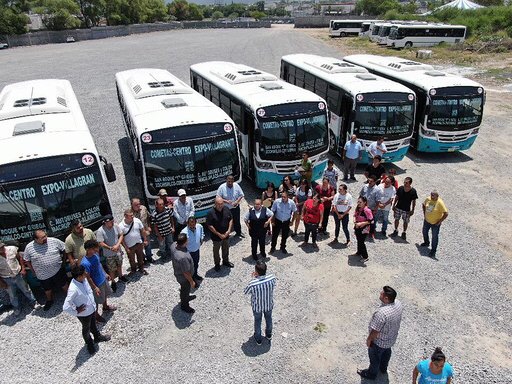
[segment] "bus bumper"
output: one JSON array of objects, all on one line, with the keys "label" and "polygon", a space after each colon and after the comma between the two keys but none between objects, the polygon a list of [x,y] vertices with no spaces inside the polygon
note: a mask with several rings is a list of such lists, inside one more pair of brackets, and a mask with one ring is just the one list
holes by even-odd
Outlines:
[{"label": "bus bumper", "polygon": [[455,142],[452,143],[448,142],[440,142],[435,139],[426,138],[425,136],[420,137],[418,145],[416,149],[421,152],[433,152],[437,153],[450,152],[454,152],[468,149],[472,146],[475,141],[477,136],[475,135],[463,141]]},{"label": "bus bumper", "polygon": [[[287,175],[283,174],[278,174],[278,173],[261,170],[257,169],[256,172],[256,178],[255,183],[257,187],[262,189],[266,189],[268,182],[272,182],[275,185],[276,189],[282,184],[283,178]],[[327,165],[327,160],[315,163],[314,168],[313,166],[312,180],[316,180],[321,179],[323,172]],[[296,175],[292,172],[289,176],[291,176],[294,181],[300,179],[300,176]]]},{"label": "bus bumper", "polygon": [[[408,146],[397,149],[396,151],[390,151],[385,154],[382,156],[383,160],[383,162],[388,163],[392,163],[400,161],[404,158],[407,152],[409,147]],[[371,163],[370,162],[370,158],[368,152],[365,151],[362,156],[362,159],[360,163],[365,164]]]}]

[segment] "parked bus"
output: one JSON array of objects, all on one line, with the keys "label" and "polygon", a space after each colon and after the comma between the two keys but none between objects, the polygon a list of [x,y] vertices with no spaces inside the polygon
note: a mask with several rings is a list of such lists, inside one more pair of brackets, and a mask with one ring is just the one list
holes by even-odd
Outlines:
[{"label": "parked bus", "polygon": [[461,25],[431,24],[403,24],[401,25],[396,25],[392,27],[387,40],[387,45],[394,48],[405,48],[433,46],[443,43],[454,44],[464,41],[466,32],[466,27]]},{"label": "parked bus", "polygon": [[140,175],[146,199],[150,205],[157,196],[160,189],[165,189],[170,197],[177,197],[179,189],[183,188],[194,201],[196,213],[199,221],[204,221],[208,210],[213,206],[218,187],[225,182],[227,175],[233,175],[236,181],[240,181],[241,176],[239,150],[234,123],[222,110],[196,92],[189,86],[166,70],[144,68],[124,71],[115,75],[118,98],[131,151],[136,164],[136,170]]},{"label": "parked bus", "polygon": [[377,22],[371,25],[370,31],[368,35],[369,36],[369,40],[373,42],[377,42],[377,38],[378,39],[381,27],[387,23],[382,21],[381,22]]},{"label": "parked bus", "polygon": [[359,32],[359,37],[368,37],[371,32],[371,29],[374,24],[378,22],[381,22],[381,20],[367,20],[363,22],[362,22],[360,31]]},{"label": "parked bus", "polygon": [[[290,83],[298,85],[314,92],[321,97],[327,100],[329,113],[330,143],[330,150],[341,156],[345,142],[349,139],[352,134],[356,134],[365,148],[380,137],[385,137],[385,144],[388,151],[383,157],[385,161],[391,162],[400,161],[405,155],[409,147],[414,125],[415,99],[413,91],[402,85],[379,76],[368,73],[365,68],[348,63],[335,58],[304,54],[293,54],[282,57],[281,64],[281,77]],[[366,163],[370,160],[366,151],[361,162]]]},{"label": "parked bus", "polygon": [[478,83],[469,79],[435,70],[432,66],[401,58],[370,55],[354,55],[343,58],[348,62],[366,67],[369,71],[405,85],[415,91],[417,98],[417,107],[414,133],[410,144],[419,151],[428,152],[449,152],[463,150],[470,148],[476,139],[482,119],[485,96],[484,88]]},{"label": "parked bus", "polygon": [[115,181],[115,173],[112,165],[99,155],[71,85],[67,80],[34,80],[7,85],[0,94],[0,170],[0,240],[5,241],[16,241],[23,247],[32,240],[33,232],[38,229],[45,229],[48,235],[62,239],[66,238],[72,220],[79,219],[87,228],[96,229],[101,225],[103,217],[113,212],[105,183]]},{"label": "parked bus", "polygon": [[381,25],[379,29],[379,33],[376,38],[376,40],[377,44],[386,46],[387,44],[388,36],[392,28],[393,27],[397,25],[398,24],[392,23],[386,23]]},{"label": "parked bus", "polygon": [[361,30],[362,24],[369,20],[358,20],[343,19],[339,20],[330,20],[329,27],[329,35],[332,37],[343,37],[351,35],[357,36]]},{"label": "parked bus", "polygon": [[326,166],[329,141],[326,104],[324,100],[313,93],[287,83],[270,74],[245,65],[226,62],[206,62],[190,66],[191,82],[195,89],[230,114],[237,126],[241,135],[242,161],[244,172],[260,188],[266,187],[267,182],[272,182],[276,185],[280,184],[285,175],[293,175],[300,164],[302,153],[307,152],[313,165],[313,180],[320,178]]}]

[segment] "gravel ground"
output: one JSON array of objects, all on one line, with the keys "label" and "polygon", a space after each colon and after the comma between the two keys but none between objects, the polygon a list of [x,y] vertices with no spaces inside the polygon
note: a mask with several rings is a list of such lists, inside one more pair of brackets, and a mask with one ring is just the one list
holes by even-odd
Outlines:
[{"label": "gravel ground", "polygon": [[[368,365],[365,344],[368,322],[383,284],[394,286],[405,308],[399,339],[393,351],[388,377],[378,377],[377,383],[408,383],[415,363],[441,345],[455,369],[458,383],[512,383],[512,286],[510,281],[511,255],[508,237],[512,229],[510,213],[512,184],[503,174],[510,157],[511,94],[490,91],[480,138],[471,150],[464,153],[426,156],[413,153],[397,164],[400,184],[405,176],[411,176],[422,200],[432,188],[437,188],[451,213],[442,227],[438,260],[429,259],[418,245],[422,240],[420,208],[412,219],[407,240],[379,239],[368,245],[371,260],[366,266],[347,256],[356,249],[331,248],[328,238],[320,238],[318,253],[298,248],[303,236],[289,240],[288,250],[293,254],[286,257],[278,253],[269,259],[269,270],[278,276],[274,317],[274,340],[257,347],[252,339],[252,316],[248,297],[242,293],[253,269],[248,238],[232,243],[231,258],[236,268],[214,272],[210,242],[203,244],[200,271],[206,278],[193,303],[197,313],[188,317],[177,307],[179,286],[174,280],[171,263],[156,263],[149,268],[149,275],[121,285],[111,302],[119,307],[102,330],[113,335],[111,342],[101,344],[97,355],[89,357],[81,339],[79,321],[60,311],[64,296],[58,296],[56,306],[46,313],[39,309],[15,319],[10,311],[0,315],[0,337],[3,352],[0,361],[0,383],[84,383],[93,382],[132,383],[168,382],[261,383],[361,383],[355,371]],[[278,74],[280,56],[298,51],[341,56],[331,47],[295,30],[275,28],[268,30],[222,30],[176,31],[70,44],[10,49],[0,54],[1,85],[33,78],[65,78],[71,81],[100,150],[114,163],[119,180],[109,186],[118,218],[130,197],[141,193],[127,150],[114,88],[114,72],[137,67],[168,68],[183,79],[188,79],[188,66],[198,61],[223,59],[245,63]],[[249,201],[259,193],[247,182],[242,183]],[[362,185],[362,176],[348,188],[356,195]]]}]

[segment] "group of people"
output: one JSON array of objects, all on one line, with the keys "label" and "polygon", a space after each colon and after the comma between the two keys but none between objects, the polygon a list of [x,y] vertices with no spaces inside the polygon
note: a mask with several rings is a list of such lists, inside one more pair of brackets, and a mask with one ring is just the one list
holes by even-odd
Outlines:
[{"label": "group of people", "polygon": [[[127,282],[130,275],[138,272],[147,276],[146,264],[154,261],[150,238],[158,241],[158,254],[163,260],[171,258],[176,279],[180,286],[180,308],[187,313],[195,313],[189,302],[196,298],[190,291],[199,287],[203,279],[199,274],[200,249],[205,237],[203,226],[197,222],[193,202],[184,189],[178,190],[178,198],[173,201],[162,188],[152,213],[136,198],[132,198],[130,208],[125,209],[123,220],[116,224],[112,215],[105,216],[102,225],[95,233],[75,220],[71,225],[71,232],[64,242],[47,236],[44,230],[35,231],[33,241],[28,244],[21,258],[17,248],[0,243],[0,284],[7,289],[16,315],[19,311],[18,289],[26,296],[32,306],[36,303],[34,296],[23,278],[27,267],[31,269],[39,280],[46,296],[45,311],[53,306],[53,289],[61,289],[68,293],[62,309],[80,319],[84,341],[90,354],[95,353],[95,343],[110,340],[110,335],[100,334],[96,322],[107,321],[98,311],[101,305],[103,312],[117,310],[107,303],[108,296],[117,290],[117,282]],[[389,236],[398,236],[399,221],[404,221],[401,238],[405,240],[409,220],[414,213],[418,196],[410,177],[405,177],[403,185],[399,187],[393,169],[386,171],[381,162],[385,147],[379,141],[371,148],[372,162],[365,170],[366,181],[354,205],[353,198],[345,182],[355,179],[353,166],[362,155],[355,135],[345,144],[343,182],[339,184],[339,173],[330,159],[319,184],[311,183],[312,167],[306,153],[298,172],[301,178],[297,186],[290,175],[285,177],[278,189],[271,182],[243,216],[251,241],[251,256],[256,261],[252,280],[245,289],[245,293],[250,294],[254,318],[254,339],[258,345],[262,343],[262,317],[266,320],[265,337],[272,340],[273,293],[276,283],[276,276],[267,273],[266,256],[266,237],[271,236],[269,253],[274,254],[280,236],[280,252],[287,254],[287,239],[297,236],[300,224],[304,224],[304,239],[300,247],[308,247],[310,237],[312,247],[318,248],[317,239],[319,234],[327,235],[329,217],[333,217],[335,230],[331,244],[339,243],[340,229],[345,237],[345,246],[349,246],[351,239],[349,228],[350,216],[353,216],[354,231],[357,242],[357,255],[364,261],[369,259],[364,240],[375,238],[377,223],[382,223],[380,234],[386,236],[390,211],[394,213],[394,230]],[[245,196],[241,187],[230,177],[219,187],[213,208],[207,213],[206,224],[212,241],[214,270],[219,272],[221,267],[234,268],[229,256],[231,233],[243,239],[240,205]],[[373,316],[367,343],[369,350],[370,368],[358,372],[362,377],[375,378],[379,370],[385,373],[401,320],[401,306],[392,287],[384,287],[381,297],[382,306]],[[435,189],[424,202],[423,247],[430,246],[429,231],[433,231],[430,257],[436,255],[440,225],[446,218],[449,212]],[[414,370],[414,377],[443,374],[448,366],[441,351],[436,351],[429,363],[421,362]],[[125,251],[130,265],[130,273],[125,277],[122,265]],[[71,283],[66,273],[64,260],[70,264]]]}]

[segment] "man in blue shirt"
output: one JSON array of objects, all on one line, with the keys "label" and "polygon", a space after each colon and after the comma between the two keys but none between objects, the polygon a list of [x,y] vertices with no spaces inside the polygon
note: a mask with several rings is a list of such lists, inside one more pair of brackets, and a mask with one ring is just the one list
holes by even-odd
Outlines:
[{"label": "man in blue shirt", "polygon": [[109,277],[104,270],[101,264],[99,256],[99,243],[95,240],[88,240],[83,244],[87,254],[82,258],[81,265],[83,265],[87,274],[87,279],[94,293],[94,297],[96,304],[96,321],[101,322],[106,322],[105,318],[99,315],[98,310],[99,305],[102,304],[103,308],[103,312],[108,311],[114,311],[118,308],[114,306],[109,306],[107,303],[107,296],[113,293],[108,282]]},{"label": "man in blue shirt", "polygon": [[273,293],[276,281],[276,277],[272,274],[266,275],[267,267],[265,262],[261,260],[258,260],[255,267],[255,270],[252,275],[254,279],[247,286],[244,291],[245,294],[251,294],[251,302],[254,318],[254,339],[258,345],[262,345],[262,336],[261,332],[262,318],[264,315],[266,324],[265,337],[270,341],[272,338],[272,332],[273,326],[272,321],[273,299]]},{"label": "man in blue shirt", "polygon": [[344,181],[348,181],[348,176],[350,171],[350,179],[355,181],[356,179],[354,174],[357,164],[362,158],[362,153],[363,149],[361,143],[357,139],[357,137],[354,133],[351,137],[351,140],[347,141],[344,147],[343,153],[344,167]]},{"label": "man in blue shirt", "polygon": [[197,222],[196,218],[193,216],[188,218],[187,222],[187,226],[180,233],[187,235],[188,241],[187,245],[187,249],[191,256],[193,261],[194,267],[194,273],[192,277],[196,282],[196,286],[199,286],[199,283],[204,279],[198,273],[198,268],[200,256],[200,247],[204,240],[204,233],[203,226]]},{"label": "man in blue shirt", "polygon": [[286,243],[289,233],[290,219],[297,210],[296,204],[288,198],[288,192],[283,191],[280,198],[277,199],[272,206],[272,210],[274,214],[273,218],[274,228],[273,228],[270,254],[274,253],[280,231],[281,233],[281,245],[280,249],[282,253],[287,254]]}]

